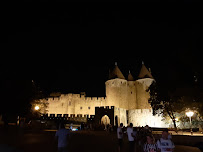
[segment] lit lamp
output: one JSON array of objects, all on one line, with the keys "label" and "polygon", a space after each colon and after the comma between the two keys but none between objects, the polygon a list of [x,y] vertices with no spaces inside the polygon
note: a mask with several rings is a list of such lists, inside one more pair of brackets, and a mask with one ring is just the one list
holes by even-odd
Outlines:
[{"label": "lit lamp", "polygon": [[194,112],[190,111],[185,113],[187,114],[186,115],[189,117],[190,121],[190,126],[191,136],[193,134],[192,129],[191,117],[193,116]]},{"label": "lit lamp", "polygon": [[35,110],[39,110],[39,106],[35,106],[34,110],[35,108]]}]

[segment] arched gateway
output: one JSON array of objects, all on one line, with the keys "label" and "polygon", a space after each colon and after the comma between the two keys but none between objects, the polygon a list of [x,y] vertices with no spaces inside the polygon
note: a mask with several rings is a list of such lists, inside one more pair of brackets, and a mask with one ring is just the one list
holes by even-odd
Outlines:
[{"label": "arched gateway", "polygon": [[106,115],[104,115],[101,119],[101,124],[108,125],[106,124],[110,124],[110,118]]}]

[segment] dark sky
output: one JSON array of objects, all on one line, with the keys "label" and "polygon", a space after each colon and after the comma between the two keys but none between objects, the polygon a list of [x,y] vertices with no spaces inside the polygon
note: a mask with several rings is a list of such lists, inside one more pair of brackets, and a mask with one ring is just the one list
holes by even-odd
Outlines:
[{"label": "dark sky", "polygon": [[82,91],[86,91],[88,96],[105,96],[105,82],[108,78],[108,69],[113,67],[116,61],[119,67],[126,77],[130,69],[135,79],[141,67],[142,60],[147,67],[152,69],[152,74],[159,83],[166,88],[169,87],[183,87],[192,85],[194,74],[198,75],[198,81],[202,85],[202,57],[201,53],[202,45],[202,19],[196,14],[188,11],[183,13],[161,12],[152,12],[148,11],[138,12],[128,9],[116,9],[86,8],[82,10],[58,9],[51,9],[45,8],[41,10],[25,9],[7,10],[2,17],[3,24],[1,64],[1,88],[3,96],[13,94],[12,99],[5,97],[6,101],[18,102],[28,101],[27,100],[32,79],[44,92],[60,91],[66,93],[78,93]]}]

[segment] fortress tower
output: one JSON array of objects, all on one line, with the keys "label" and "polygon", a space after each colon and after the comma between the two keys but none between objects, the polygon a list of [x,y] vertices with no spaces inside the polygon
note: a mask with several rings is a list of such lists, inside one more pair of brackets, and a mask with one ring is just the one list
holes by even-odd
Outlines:
[{"label": "fortress tower", "polygon": [[151,108],[149,103],[148,102],[149,97],[150,97],[148,92],[146,91],[150,85],[151,85],[153,81],[155,81],[152,75],[151,74],[151,73],[146,67],[144,64],[144,62],[142,62],[142,66],[140,72],[138,76],[138,80],[136,80],[136,90],[137,94],[136,98],[137,102],[137,107],[135,108],[140,109],[149,109]]},{"label": "fortress tower", "polygon": [[110,70],[109,76],[109,80],[106,81],[105,86],[106,84],[106,89],[107,105],[112,106],[114,106],[120,108],[128,109],[128,104],[126,103],[127,97],[127,81],[118,67],[116,63],[115,66],[115,67],[111,72]]},{"label": "fortress tower", "polygon": [[116,63],[114,69],[109,72],[109,80],[106,81],[106,89],[107,105],[110,105],[115,107],[115,115],[118,119],[118,123],[122,123],[126,124],[129,122],[136,123],[134,124],[139,124],[138,122],[140,118],[139,116],[143,117],[145,114],[145,118],[148,115],[152,115],[151,110],[152,112],[151,107],[149,103],[148,102],[149,97],[149,93],[146,91],[151,84],[154,80],[154,79],[150,72],[146,67],[142,61],[142,66],[137,80],[136,81],[129,70],[129,73],[127,79],[124,76],[120,70],[117,64]]},{"label": "fortress tower", "polygon": [[146,92],[147,89],[151,84],[154,80],[154,79],[150,72],[142,62],[142,66],[137,80],[134,80],[134,78],[130,72],[129,70],[128,78],[126,79],[116,64],[114,69],[109,73],[109,80],[106,81],[106,88],[107,104],[111,106],[114,106],[119,108],[123,108],[128,110],[133,109],[150,109],[150,106],[148,102],[149,94],[150,93]]}]

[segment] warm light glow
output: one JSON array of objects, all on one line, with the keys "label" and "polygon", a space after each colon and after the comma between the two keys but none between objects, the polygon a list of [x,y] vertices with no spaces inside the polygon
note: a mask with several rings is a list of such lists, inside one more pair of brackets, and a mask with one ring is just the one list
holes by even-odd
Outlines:
[{"label": "warm light glow", "polygon": [[72,131],[78,131],[78,129],[74,128],[73,127]]},{"label": "warm light glow", "polygon": [[35,106],[35,110],[39,110],[39,106]]},{"label": "warm light glow", "polygon": [[188,117],[192,117],[194,113],[195,112],[190,111],[188,112],[186,112],[186,114]]}]

